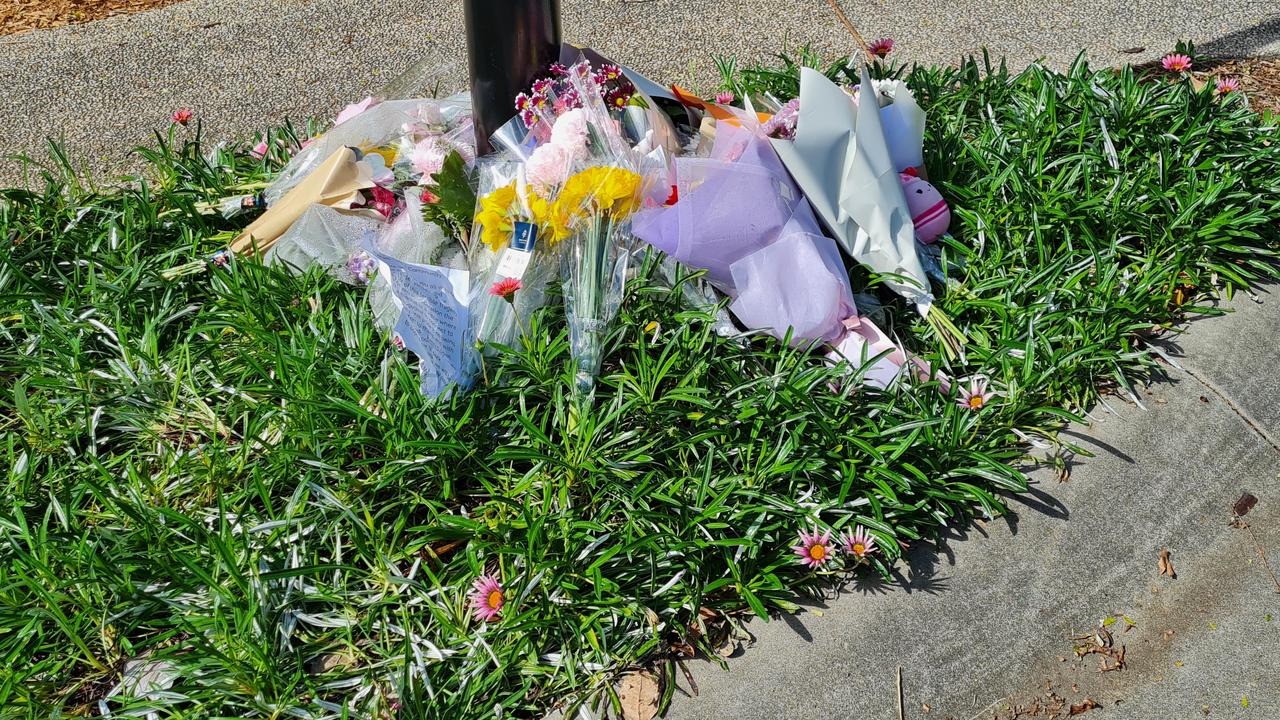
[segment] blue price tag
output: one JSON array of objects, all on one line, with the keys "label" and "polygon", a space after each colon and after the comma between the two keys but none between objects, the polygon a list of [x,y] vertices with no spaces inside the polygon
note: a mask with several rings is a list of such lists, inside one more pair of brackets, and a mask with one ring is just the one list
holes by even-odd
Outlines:
[{"label": "blue price tag", "polygon": [[530,253],[533,252],[537,237],[537,227],[531,223],[523,222],[515,222],[514,228],[510,244],[511,248],[518,251]]}]

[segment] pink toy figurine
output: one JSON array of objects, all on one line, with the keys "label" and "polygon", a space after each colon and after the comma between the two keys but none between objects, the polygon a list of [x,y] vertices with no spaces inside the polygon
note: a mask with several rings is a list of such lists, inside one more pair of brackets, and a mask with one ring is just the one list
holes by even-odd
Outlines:
[{"label": "pink toy figurine", "polygon": [[909,168],[900,175],[907,206],[912,217],[918,241],[923,244],[933,244],[947,231],[951,220],[950,209],[936,188],[928,182],[919,177],[915,168]]}]

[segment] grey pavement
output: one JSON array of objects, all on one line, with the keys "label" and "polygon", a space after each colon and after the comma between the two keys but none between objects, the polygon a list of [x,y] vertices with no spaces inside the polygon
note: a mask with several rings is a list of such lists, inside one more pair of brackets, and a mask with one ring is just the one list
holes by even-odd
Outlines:
[{"label": "grey pavement", "polygon": [[[416,63],[424,64],[426,84],[446,92],[464,87],[466,73],[460,1],[371,3],[364,0],[193,0],[161,9],[87,24],[0,37],[0,154],[23,153],[44,157],[46,137],[64,138],[73,159],[101,175],[136,167],[127,151],[149,140],[151,130],[165,127],[174,108],[192,107],[213,140],[242,140],[287,118],[331,117],[343,104],[377,92]],[[1083,48],[1100,64],[1156,58],[1181,38],[1193,39],[1206,53],[1244,55],[1280,52],[1280,11],[1271,0],[1124,3],[1100,0],[929,1],[841,0],[847,13],[867,38],[894,36],[903,60],[943,64],[985,46],[1017,67],[1041,57],[1062,68]],[[592,46],[664,82],[674,81],[705,89],[714,85],[713,53],[735,54],[746,61],[807,43],[826,53],[851,52],[852,42],[824,0],[720,0],[710,3],[681,0],[563,0],[565,39]],[[0,181],[17,178],[18,163],[0,160]],[[1121,51],[1143,46],[1135,55]]]},{"label": "grey pavement", "polygon": [[[1028,708],[1054,694],[1073,704],[1091,698],[1102,706],[1084,716],[1101,720],[1280,718],[1280,594],[1257,554],[1254,537],[1280,573],[1280,363],[1280,291],[1272,287],[1255,300],[1239,295],[1231,304],[1233,315],[1198,321],[1166,346],[1180,367],[1139,395],[1144,409],[1113,397],[1092,410],[1090,426],[1072,429],[1070,438],[1096,455],[1078,458],[1064,483],[1050,471],[1036,471],[1032,494],[1011,500],[1012,515],[976,527],[944,548],[915,548],[902,584],[861,583],[796,616],[748,624],[756,645],[729,662],[729,673],[705,661],[691,666],[701,694],[691,698],[684,682],[669,716],[671,720],[897,718],[896,670],[902,668],[905,718],[923,720],[1009,718],[1012,704]],[[1113,613],[1131,618],[1109,626],[1117,646],[1125,646],[1125,670],[1102,672],[1099,655],[1076,658],[1072,647]],[[1232,505],[1246,489],[1259,498],[1245,529],[1229,527]],[[1157,574],[1159,549],[1170,548],[1176,580]]]}]

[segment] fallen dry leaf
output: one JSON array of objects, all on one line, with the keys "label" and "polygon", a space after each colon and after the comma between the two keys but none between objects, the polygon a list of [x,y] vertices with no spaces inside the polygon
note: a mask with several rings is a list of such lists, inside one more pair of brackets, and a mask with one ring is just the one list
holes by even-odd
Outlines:
[{"label": "fallen dry leaf", "polygon": [[1243,516],[1249,513],[1258,501],[1257,497],[1248,492],[1244,492],[1240,498],[1233,506],[1233,514],[1237,516]]},{"label": "fallen dry leaf", "polygon": [[1167,549],[1161,549],[1159,557],[1158,567],[1160,575],[1169,577],[1175,580],[1177,576],[1170,560],[1170,551]]},{"label": "fallen dry leaf", "polygon": [[618,694],[622,710],[623,720],[651,720],[656,716],[661,691],[656,676],[646,671],[628,673],[618,685]]},{"label": "fallen dry leaf", "polygon": [[1069,709],[1069,716],[1076,716],[1084,713],[1090,710],[1102,707],[1098,703],[1091,698],[1087,698],[1084,702],[1071,705]]}]

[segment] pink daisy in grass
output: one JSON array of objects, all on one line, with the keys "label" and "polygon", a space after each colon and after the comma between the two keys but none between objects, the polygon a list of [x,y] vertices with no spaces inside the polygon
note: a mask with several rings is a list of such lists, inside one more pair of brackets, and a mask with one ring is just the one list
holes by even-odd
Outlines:
[{"label": "pink daisy in grass", "polygon": [[1225,77],[1221,78],[1217,78],[1215,84],[1215,92],[1218,96],[1222,97],[1239,90],[1240,82],[1238,78],[1230,77]]},{"label": "pink daisy in grass", "polygon": [[1170,72],[1177,73],[1181,73],[1189,71],[1192,66],[1192,61],[1190,57],[1184,54],[1173,53],[1165,56],[1161,59],[1161,64],[1164,69]]},{"label": "pink daisy in grass", "polygon": [[486,623],[499,619],[506,600],[504,590],[500,582],[495,576],[485,574],[476,579],[468,596],[468,602],[475,616]]},{"label": "pink daisy in grass", "polygon": [[861,561],[877,550],[876,541],[863,526],[857,525],[853,532],[845,532],[840,538],[840,544],[844,550]]},{"label": "pink daisy in grass", "polygon": [[882,59],[886,57],[893,49],[895,44],[893,38],[881,38],[872,42],[868,45],[868,49],[871,54]]},{"label": "pink daisy in grass", "polygon": [[489,294],[496,297],[500,297],[510,303],[514,303],[514,294],[522,288],[522,283],[520,279],[516,278],[503,278],[493,283],[489,290]]},{"label": "pink daisy in grass", "polygon": [[183,108],[175,111],[171,117],[173,123],[185,126],[193,119],[194,113],[191,109]]},{"label": "pink daisy in grass", "polygon": [[735,98],[735,93],[726,91],[718,93],[715,97],[716,103],[723,105],[728,105],[734,102]]},{"label": "pink daisy in grass", "polygon": [[800,558],[801,562],[811,568],[818,568],[833,557],[835,549],[832,543],[832,537],[830,529],[820,534],[816,526],[811,533],[801,530],[798,534],[799,543],[792,547],[793,552]]},{"label": "pink daisy in grass", "polygon": [[960,387],[960,396],[955,400],[960,407],[976,412],[983,409],[994,396],[994,392],[988,389],[989,382],[985,377],[977,376],[971,379],[968,387]]}]

